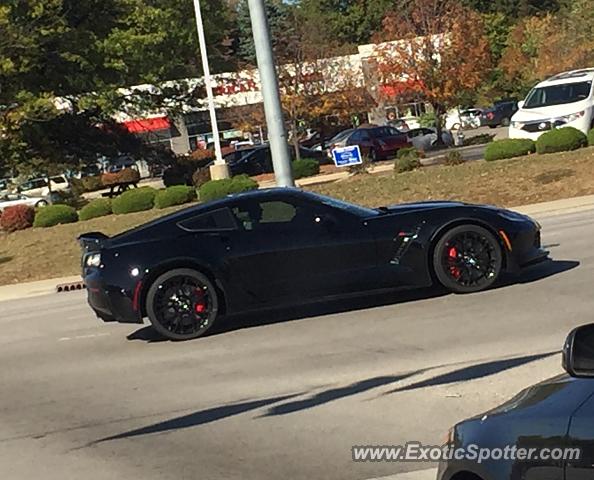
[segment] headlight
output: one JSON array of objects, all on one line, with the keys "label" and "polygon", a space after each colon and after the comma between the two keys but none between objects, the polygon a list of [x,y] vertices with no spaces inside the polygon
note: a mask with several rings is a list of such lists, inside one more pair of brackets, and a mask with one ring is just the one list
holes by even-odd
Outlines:
[{"label": "headlight", "polygon": [[563,116],[560,118],[568,123],[569,123],[573,122],[581,118],[585,115],[585,111],[580,111],[582,112],[577,112],[577,113],[565,116]]},{"label": "headlight", "polygon": [[85,262],[87,267],[99,267],[101,264],[101,254],[99,253],[95,253],[88,255]]}]

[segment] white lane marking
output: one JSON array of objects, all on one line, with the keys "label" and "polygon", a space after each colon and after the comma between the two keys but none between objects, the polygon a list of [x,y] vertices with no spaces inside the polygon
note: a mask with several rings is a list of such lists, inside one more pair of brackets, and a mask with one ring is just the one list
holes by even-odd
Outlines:
[{"label": "white lane marking", "polygon": [[62,337],[57,340],[61,342],[66,341],[85,339],[95,338],[100,337],[108,336],[111,334],[109,333],[100,333],[98,334],[94,334],[80,335],[72,337]]},{"label": "white lane marking", "polygon": [[432,468],[430,469],[421,470],[410,472],[402,473],[384,477],[380,477],[366,480],[435,480],[437,476],[437,468]]}]

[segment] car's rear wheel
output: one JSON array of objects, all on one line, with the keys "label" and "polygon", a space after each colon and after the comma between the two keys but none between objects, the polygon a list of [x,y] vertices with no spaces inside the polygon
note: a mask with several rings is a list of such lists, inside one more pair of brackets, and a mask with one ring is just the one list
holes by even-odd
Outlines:
[{"label": "car's rear wheel", "polygon": [[35,205],[36,208],[43,207],[44,207],[48,205],[48,202],[44,200],[39,200]]},{"label": "car's rear wheel", "polygon": [[511,121],[510,119],[506,117],[507,118],[503,118],[501,124],[502,126],[506,127],[510,126]]},{"label": "car's rear wheel", "polygon": [[176,269],[165,273],[158,277],[148,290],[146,300],[147,313],[152,325],[158,333],[171,340],[190,340],[204,335],[217,319],[219,302],[216,290],[211,281],[204,274],[192,269]]},{"label": "car's rear wheel", "polygon": [[461,225],[446,232],[436,244],[433,255],[433,262],[435,274],[440,283],[449,290],[456,293],[470,293],[484,290],[492,286],[501,274],[503,262],[503,254],[499,242],[487,229],[474,225]]}]

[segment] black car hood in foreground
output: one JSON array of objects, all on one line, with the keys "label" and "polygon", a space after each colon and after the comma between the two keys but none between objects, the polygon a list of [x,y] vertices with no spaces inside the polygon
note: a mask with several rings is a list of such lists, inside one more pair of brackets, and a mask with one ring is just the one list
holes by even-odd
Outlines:
[{"label": "black car hood in foreground", "polygon": [[[576,379],[563,374],[527,388],[505,403],[485,413],[461,422],[454,428],[453,437],[454,446],[467,448],[471,445],[476,445],[482,448],[504,448],[509,445],[521,448],[554,448],[563,447],[567,437],[572,416],[588,398],[594,394],[594,381],[586,379]],[[449,479],[455,472],[466,471],[474,472],[482,478],[500,480],[561,478],[563,467],[562,462],[520,462],[497,460],[488,460],[479,465],[473,461],[462,460],[440,463],[440,479]]]}]

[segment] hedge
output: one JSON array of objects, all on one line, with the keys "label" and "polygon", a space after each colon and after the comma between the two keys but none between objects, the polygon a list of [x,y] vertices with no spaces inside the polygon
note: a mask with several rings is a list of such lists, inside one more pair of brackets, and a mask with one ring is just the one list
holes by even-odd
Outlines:
[{"label": "hedge", "polygon": [[112,209],[114,214],[123,214],[148,210],[152,209],[157,191],[153,188],[149,187],[140,188],[129,190],[117,197],[112,202]]},{"label": "hedge", "polygon": [[103,198],[99,198],[92,201],[80,210],[79,215],[79,220],[84,221],[112,214],[112,205],[110,199]]},{"label": "hedge", "polygon": [[320,165],[318,161],[314,159],[305,158],[301,159],[292,161],[292,167],[294,178],[297,179],[316,175],[320,173]]},{"label": "hedge", "polygon": [[51,227],[60,224],[74,223],[78,221],[78,216],[76,211],[73,207],[66,205],[50,205],[40,209],[36,213],[34,223],[33,222],[34,227]]},{"label": "hedge", "polygon": [[0,217],[0,225],[5,232],[13,232],[19,230],[23,230],[32,227],[34,221],[35,211],[33,207],[25,205],[17,205],[11,206],[5,208]]},{"label": "hedge", "polygon": [[402,173],[414,170],[421,166],[418,156],[410,154],[396,159],[394,163],[394,172],[398,174],[398,173]]},{"label": "hedge", "polygon": [[587,146],[588,142],[588,138],[584,133],[577,129],[572,127],[565,127],[549,131],[541,135],[536,142],[536,151],[540,154],[562,152],[575,150]]},{"label": "hedge", "polygon": [[230,179],[212,180],[202,185],[199,190],[199,197],[201,201],[206,202],[221,198],[231,194],[254,190],[258,188],[258,183],[246,175],[239,175]]},{"label": "hedge", "polygon": [[588,143],[590,146],[594,146],[594,129],[593,129],[589,131],[588,136]]},{"label": "hedge", "polygon": [[506,139],[492,142],[488,144],[485,151],[485,160],[490,161],[511,158],[527,155],[536,151],[535,143],[529,139]]},{"label": "hedge", "polygon": [[156,208],[161,209],[176,205],[179,205],[190,202],[196,198],[196,190],[192,187],[181,185],[172,186],[157,192],[154,203]]},{"label": "hedge", "polygon": [[416,158],[417,159],[420,157],[419,152],[415,147],[405,147],[407,148],[402,148],[397,151],[397,159],[408,157]]}]

